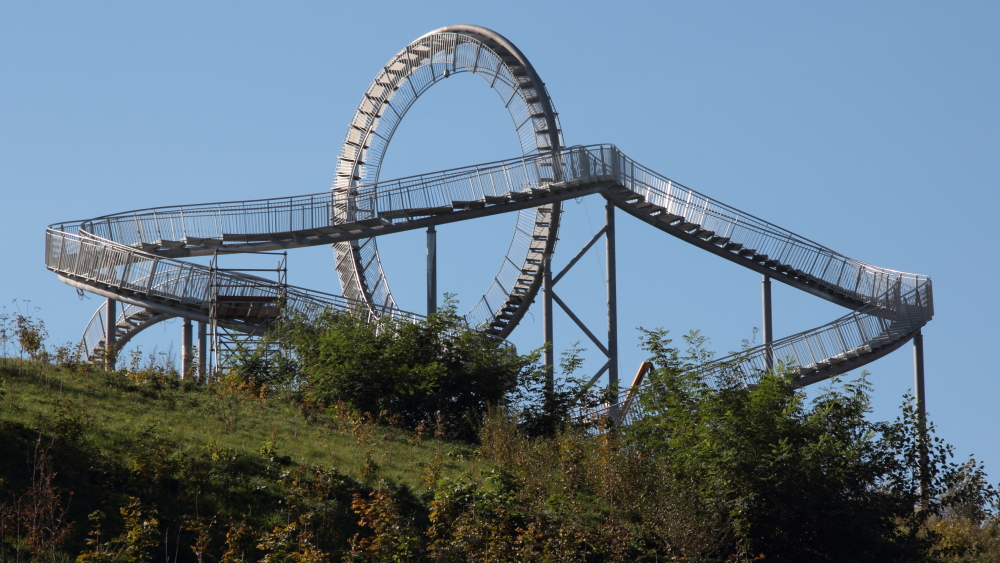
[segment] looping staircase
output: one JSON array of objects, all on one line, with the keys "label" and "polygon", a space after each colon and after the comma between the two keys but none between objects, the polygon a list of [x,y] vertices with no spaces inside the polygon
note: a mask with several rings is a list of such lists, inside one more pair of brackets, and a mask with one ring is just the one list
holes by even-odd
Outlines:
[{"label": "looping staircase", "polygon": [[[329,193],[264,200],[142,210],[52,226],[47,231],[46,266],[71,285],[135,306],[118,322],[122,337],[129,337],[161,315],[207,320],[209,270],[174,258],[210,254],[218,250],[250,252],[339,243],[536,207],[534,224],[519,225],[536,239],[546,237],[547,222],[558,219],[560,201],[600,193],[621,209],[661,231],[753,271],[849,309],[848,314],[822,326],[699,367],[707,375],[727,373],[752,382],[768,371],[772,360],[798,373],[796,384],[806,385],[867,364],[901,346],[933,317],[932,285],[927,276],[890,270],[850,259],[824,246],[703,195],[637,164],[612,145],[590,145],[356,187],[353,215],[330,213],[337,203]],[[505,274],[515,278],[495,285],[514,288],[510,294],[486,295],[485,314],[467,317],[469,324],[500,339],[509,334],[531,300],[521,297],[540,280],[544,245],[555,241],[533,240],[525,250],[526,262]],[[281,298],[286,309],[311,315],[329,307],[362,311],[373,319],[386,315],[403,318],[418,317],[393,308],[298,288],[278,287],[273,281],[227,272],[226,284],[248,296]],[[251,333],[263,327],[246,318],[230,328]],[[98,340],[84,338],[89,351],[99,348]]]}]

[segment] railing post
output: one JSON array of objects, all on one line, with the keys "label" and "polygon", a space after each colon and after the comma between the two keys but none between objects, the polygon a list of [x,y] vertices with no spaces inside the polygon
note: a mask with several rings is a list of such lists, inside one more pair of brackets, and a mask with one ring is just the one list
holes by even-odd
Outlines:
[{"label": "railing post", "polygon": [[117,318],[117,302],[113,299],[107,298],[105,310],[105,368],[110,371],[115,369],[117,350],[116,328]]},{"label": "railing post", "polygon": [[426,242],[427,250],[427,282],[426,286],[427,296],[427,314],[428,316],[437,311],[437,277],[436,273],[437,269],[436,258],[436,228],[432,225],[427,228]]},{"label": "railing post", "polygon": [[764,274],[762,284],[762,323],[763,341],[765,348],[765,366],[768,371],[772,371],[774,367],[773,346],[772,315],[771,286],[771,281],[769,276]]},{"label": "railing post", "polygon": [[193,352],[192,348],[193,344],[192,323],[191,319],[184,317],[182,324],[182,339],[181,362],[181,372],[180,377],[182,380],[190,373],[192,368]]}]

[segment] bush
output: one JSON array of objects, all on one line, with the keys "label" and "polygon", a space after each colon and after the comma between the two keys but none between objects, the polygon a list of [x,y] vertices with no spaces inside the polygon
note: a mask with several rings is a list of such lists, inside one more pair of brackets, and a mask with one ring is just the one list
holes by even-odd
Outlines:
[{"label": "bush", "polygon": [[500,342],[478,331],[469,329],[455,311],[456,302],[449,298],[440,311],[417,323],[391,319],[370,323],[364,315],[338,311],[327,311],[311,322],[301,318],[288,320],[273,333],[292,355],[302,376],[301,394],[305,400],[322,408],[342,402],[368,416],[412,429],[429,419],[445,427],[452,436],[468,439],[474,438],[474,427],[490,405],[507,403],[509,393],[534,370],[536,355],[519,356]]}]

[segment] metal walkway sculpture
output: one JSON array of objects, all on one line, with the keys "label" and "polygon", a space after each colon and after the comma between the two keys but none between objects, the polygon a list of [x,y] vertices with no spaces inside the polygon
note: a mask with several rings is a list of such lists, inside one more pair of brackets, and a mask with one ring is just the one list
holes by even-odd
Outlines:
[{"label": "metal walkway sculpture", "polygon": [[[656,229],[751,270],[849,309],[848,315],[827,324],[703,366],[702,370],[736,369],[751,382],[781,361],[797,371],[800,386],[873,362],[914,338],[933,315],[931,281],[927,276],[899,272],[860,262],[683,186],[635,162],[611,145],[563,147],[559,122],[545,88],[525,57],[500,34],[475,26],[451,26],[423,36],[394,57],[369,87],[349,128],[332,191],[295,197],[147,209],[52,225],[46,232],[46,266],[69,285],[109,298],[109,305],[95,314],[83,337],[87,353],[94,354],[111,338],[121,344],[146,327],[174,315],[207,323],[210,317],[212,276],[223,276],[234,296],[252,302],[280,301],[283,308],[311,315],[328,308],[361,308],[371,316],[419,317],[396,308],[374,244],[378,236],[509,212],[520,214],[510,248],[494,281],[466,317],[470,325],[502,339],[509,335],[535,298],[550,267],[563,200],[595,194]],[[474,72],[487,80],[510,112],[525,154],[518,158],[387,181],[378,178],[382,157],[397,125],[413,102],[429,87],[456,72]],[[225,252],[258,252],[333,244],[343,296],[284,286],[246,274],[214,271],[179,259]],[[265,326],[249,315],[220,322],[225,328],[251,333]],[[114,302],[126,303],[119,315],[112,310]]]}]

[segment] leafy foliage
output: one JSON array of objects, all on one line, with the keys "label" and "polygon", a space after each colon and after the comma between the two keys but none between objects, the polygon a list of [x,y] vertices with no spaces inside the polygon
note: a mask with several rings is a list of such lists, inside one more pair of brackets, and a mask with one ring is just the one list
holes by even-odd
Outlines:
[{"label": "leafy foliage", "polygon": [[[686,355],[671,347],[664,330],[644,331],[644,344],[658,368],[652,376],[649,391],[640,396],[647,415],[627,431],[632,444],[660,460],[675,479],[689,483],[693,491],[728,520],[727,540],[742,557],[764,556],[777,560],[918,561],[927,557],[935,537],[925,526],[928,518],[961,497],[977,502],[992,493],[979,481],[958,478],[970,472],[948,463],[951,451],[941,440],[921,441],[921,425],[909,400],[904,404],[903,416],[893,423],[868,421],[870,385],[864,377],[845,385],[836,380],[809,404],[787,375],[772,372],[750,388],[735,373],[726,373],[709,382],[693,367],[703,355],[697,334],[685,337],[690,346]],[[951,496],[944,494],[950,483],[965,483],[978,493],[955,489]],[[920,455],[928,456],[925,472],[921,473]]]},{"label": "leafy foliage", "polygon": [[417,323],[386,318],[376,323],[369,323],[363,315],[329,310],[314,320],[292,319],[277,330],[277,337],[292,353],[302,376],[302,394],[308,402],[323,407],[343,403],[364,414],[412,429],[430,419],[438,419],[451,435],[468,439],[474,438],[474,427],[489,405],[506,403],[510,392],[531,372],[535,357],[520,356],[483,333],[469,329],[456,313],[456,302],[449,298],[440,311]]}]

